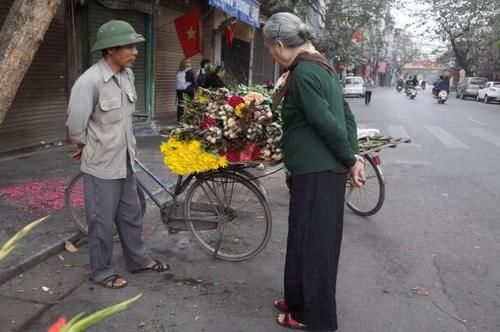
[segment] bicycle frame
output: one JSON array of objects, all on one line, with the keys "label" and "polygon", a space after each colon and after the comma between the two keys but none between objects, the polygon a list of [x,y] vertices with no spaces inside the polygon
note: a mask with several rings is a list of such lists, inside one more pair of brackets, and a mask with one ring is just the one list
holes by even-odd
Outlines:
[{"label": "bicycle frame", "polygon": [[[190,175],[185,179],[183,179],[183,176],[178,176],[174,192],[168,188],[167,185],[162,182],[160,178],[150,171],[143,163],[136,159],[135,160],[135,164],[140,168],[152,179],[166,192],[171,196],[174,201],[179,194],[183,192],[191,181],[194,175]],[[156,197],[154,193],[147,188],[138,178],[137,181],[138,184],[144,192],[148,195],[158,208],[161,208],[162,204]]]}]

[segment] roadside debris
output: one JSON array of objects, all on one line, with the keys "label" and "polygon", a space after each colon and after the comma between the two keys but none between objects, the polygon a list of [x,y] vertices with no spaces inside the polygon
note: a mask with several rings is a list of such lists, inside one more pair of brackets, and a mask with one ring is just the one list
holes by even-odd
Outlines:
[{"label": "roadside debris", "polygon": [[427,296],[431,293],[430,292],[428,289],[420,287],[415,287],[417,288],[412,288],[411,291],[414,294],[420,296]]},{"label": "roadside debris", "polygon": [[78,250],[70,241],[66,240],[65,243],[65,248],[68,252],[73,253],[77,252]]}]

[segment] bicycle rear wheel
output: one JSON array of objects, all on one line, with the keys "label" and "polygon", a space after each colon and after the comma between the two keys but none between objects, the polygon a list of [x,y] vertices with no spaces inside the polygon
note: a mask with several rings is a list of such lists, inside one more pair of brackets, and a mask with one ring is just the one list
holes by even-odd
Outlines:
[{"label": "bicycle rear wheel", "polygon": [[366,161],[365,164],[365,175],[366,181],[363,187],[357,188],[351,185],[349,179],[348,179],[345,198],[347,206],[356,214],[362,216],[371,216],[378,212],[382,207],[385,197],[385,182],[381,168],[375,161],[372,155],[366,154],[364,157]]},{"label": "bicycle rear wheel", "polygon": [[242,261],[253,257],[263,250],[269,241],[272,227],[272,218],[270,210],[265,198],[253,182],[237,174],[220,172],[204,174],[197,178],[187,192],[184,207],[184,214],[188,228],[193,236],[194,240],[207,252],[216,257],[228,261]]},{"label": "bicycle rear wheel", "polygon": [[[80,231],[86,235],[88,235],[88,228],[85,210],[84,197],[83,174],[80,172],[73,177],[66,188],[65,195],[65,202],[66,208],[70,215],[73,221]],[[146,204],[144,192],[138,185],[137,190],[141,207],[143,217],[146,210]],[[118,240],[118,235],[115,229],[114,236],[114,240]]]}]

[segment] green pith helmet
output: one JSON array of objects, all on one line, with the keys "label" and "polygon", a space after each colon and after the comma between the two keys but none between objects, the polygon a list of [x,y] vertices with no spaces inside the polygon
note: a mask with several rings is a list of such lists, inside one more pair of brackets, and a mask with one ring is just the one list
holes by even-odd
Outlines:
[{"label": "green pith helmet", "polygon": [[96,39],[94,44],[91,50],[92,52],[109,48],[133,44],[145,41],[144,37],[140,34],[136,33],[133,27],[127,22],[119,20],[111,20],[101,26],[98,30],[96,34]]}]

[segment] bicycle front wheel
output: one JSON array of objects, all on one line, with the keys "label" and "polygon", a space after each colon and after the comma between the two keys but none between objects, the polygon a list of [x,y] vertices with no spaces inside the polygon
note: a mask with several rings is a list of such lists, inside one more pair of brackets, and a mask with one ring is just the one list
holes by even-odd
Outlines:
[{"label": "bicycle front wheel", "polygon": [[253,182],[237,174],[220,172],[201,175],[192,185],[186,195],[184,206],[184,216],[188,227],[194,239],[205,251],[218,258],[228,261],[242,261],[253,257],[263,250],[269,241],[272,227],[272,218],[270,210],[265,198]]},{"label": "bicycle front wheel", "polygon": [[[75,224],[80,231],[86,235],[88,235],[88,228],[85,210],[84,196],[83,173],[80,172],[72,178],[67,187],[65,193],[65,202],[66,208]],[[144,216],[146,209],[146,204],[144,192],[138,185],[137,188],[138,195],[141,208],[142,216]],[[118,240],[118,235],[115,228],[113,240]]]},{"label": "bicycle front wheel", "polygon": [[378,212],[382,207],[385,197],[385,182],[381,168],[375,161],[372,155],[368,154],[364,156],[365,160],[365,177],[366,181],[363,187],[357,188],[351,185],[348,179],[345,199],[348,207],[356,214],[362,216],[371,216]]}]

